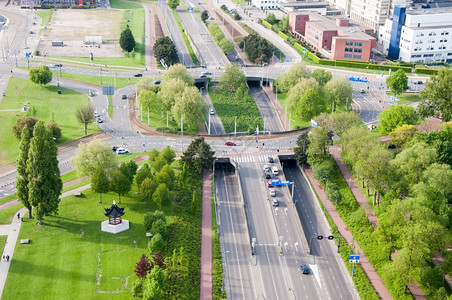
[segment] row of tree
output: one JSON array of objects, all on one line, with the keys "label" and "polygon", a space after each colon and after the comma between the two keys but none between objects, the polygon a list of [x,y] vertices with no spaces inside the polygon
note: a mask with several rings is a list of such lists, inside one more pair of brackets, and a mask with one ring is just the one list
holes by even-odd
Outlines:
[{"label": "row of tree", "polygon": [[226,54],[229,54],[234,52],[234,46],[232,42],[228,40],[216,21],[215,21],[213,22],[212,22],[207,26],[210,33],[213,38],[222,51]]},{"label": "row of tree", "polygon": [[[406,292],[407,286],[417,280],[428,294],[441,298],[446,294],[443,285],[443,276],[452,270],[452,257],[447,250],[452,241],[450,231],[452,224],[452,171],[451,167],[452,157],[452,124],[444,124],[428,133],[419,131],[412,125],[401,126],[392,131],[391,144],[397,144],[396,155],[378,140],[373,138],[369,130],[355,117],[348,113],[335,113],[331,115],[321,115],[318,119],[319,128],[313,128],[310,135],[304,133],[298,138],[295,153],[297,160],[301,163],[309,163],[317,179],[321,181],[328,179],[327,195],[341,213],[349,228],[354,228],[360,235],[357,240],[363,240],[366,246],[364,250],[395,298],[402,297]],[[332,144],[333,132],[340,137],[342,159],[353,171],[355,178],[359,177],[369,196],[373,191],[373,204],[380,208],[375,209],[378,219],[378,228],[374,231],[367,221],[367,216],[351,198],[345,199],[335,176],[337,167],[330,155],[327,147]],[[431,263],[432,256],[439,251],[444,259],[443,263],[435,267]]]},{"label": "row of tree", "polygon": [[286,72],[278,76],[276,83],[277,88],[279,92],[288,93],[287,96],[288,109],[306,120],[309,120],[323,112],[341,110],[345,111],[350,108],[352,101],[353,88],[347,79],[332,79],[332,74],[322,69],[316,69],[311,73],[303,63],[298,63],[291,68]]},{"label": "row of tree", "polygon": [[253,33],[243,38],[239,45],[242,50],[247,56],[250,61],[259,64],[266,62],[268,63],[271,58],[272,54],[272,45],[265,39],[256,33]]}]

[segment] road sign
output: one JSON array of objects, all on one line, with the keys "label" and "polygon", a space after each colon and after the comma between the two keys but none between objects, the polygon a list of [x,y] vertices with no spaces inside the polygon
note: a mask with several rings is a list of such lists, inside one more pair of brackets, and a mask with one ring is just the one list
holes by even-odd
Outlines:
[{"label": "road sign", "polygon": [[188,7],[188,12],[193,12],[193,8],[192,7]]},{"label": "road sign", "polygon": [[112,86],[103,86],[102,89],[103,95],[114,95],[114,87]]},{"label": "road sign", "polygon": [[302,54],[306,54],[306,48],[303,48],[302,52],[304,53]]},{"label": "road sign", "polygon": [[282,186],[289,186],[290,185],[290,181],[280,181],[279,185]]},{"label": "road sign", "polygon": [[31,52],[26,52],[26,58],[30,58],[31,54]]},{"label": "road sign", "polygon": [[349,258],[349,262],[352,263],[359,263],[360,257],[360,255],[358,254],[351,254]]},{"label": "road sign", "polygon": [[318,125],[316,121],[312,119],[311,118],[311,122],[310,123],[312,127],[318,127]]}]

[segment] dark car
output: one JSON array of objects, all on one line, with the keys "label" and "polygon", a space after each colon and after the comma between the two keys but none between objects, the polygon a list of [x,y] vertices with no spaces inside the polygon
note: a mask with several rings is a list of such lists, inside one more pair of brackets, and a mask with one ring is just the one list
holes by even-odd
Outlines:
[{"label": "dark car", "polygon": [[161,82],[161,80],[156,80],[152,82],[154,83],[152,84],[159,85]]},{"label": "dark car", "polygon": [[300,267],[302,271],[303,274],[309,274],[309,268],[305,265],[301,265]]},{"label": "dark car", "polygon": [[52,66],[57,67],[61,67],[64,65],[57,63],[59,64],[55,64]]},{"label": "dark car", "polygon": [[272,205],[276,207],[279,206],[279,202],[278,199],[274,198],[272,200]]},{"label": "dark car", "polygon": [[116,153],[116,152],[119,147],[117,146],[113,146],[112,149],[112,151]]},{"label": "dark car", "polygon": [[275,161],[273,157],[274,156],[269,156],[268,159],[269,164],[270,163],[274,163]]},{"label": "dark car", "polygon": [[133,76],[135,77],[143,77],[143,74],[139,73],[138,73]]},{"label": "dark car", "polygon": [[271,177],[270,173],[266,172],[265,174],[265,178],[268,179],[272,178]]},{"label": "dark car", "polygon": [[123,99],[127,99],[127,95],[124,94],[120,97]]},{"label": "dark car", "polygon": [[224,143],[226,144],[224,145],[229,146],[236,146],[236,144],[235,143],[231,141],[228,141]]},{"label": "dark car", "polygon": [[201,75],[200,78],[206,78],[208,76],[204,75]]},{"label": "dark car", "polygon": [[419,85],[424,83],[422,82],[424,81],[415,81],[414,84],[419,84]]}]

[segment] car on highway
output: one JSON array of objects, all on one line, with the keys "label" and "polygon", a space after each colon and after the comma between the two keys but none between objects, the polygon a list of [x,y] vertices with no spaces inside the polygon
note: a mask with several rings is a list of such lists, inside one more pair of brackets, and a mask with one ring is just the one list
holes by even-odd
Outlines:
[{"label": "car on highway", "polygon": [[127,95],[123,94],[121,97],[121,99],[127,99]]},{"label": "car on highway", "polygon": [[97,118],[97,123],[103,123],[104,121],[99,115]]},{"label": "car on highway", "polygon": [[236,146],[236,144],[232,141],[228,141],[224,143],[226,144],[224,145],[229,146]]},{"label": "car on highway", "polygon": [[360,93],[366,93],[364,89],[362,87],[360,90]]},{"label": "car on highway", "polygon": [[202,75],[207,75],[205,76],[209,75],[212,75],[212,73],[208,71],[206,71],[201,74]]},{"label": "car on highway", "polygon": [[268,179],[267,184],[268,188],[273,188],[273,185],[270,179],[269,181]]},{"label": "car on highway", "polygon": [[272,200],[272,205],[275,207],[279,206],[279,202],[278,199],[274,198]]},{"label": "car on highway", "polygon": [[268,165],[264,165],[263,170],[266,172],[270,172],[270,167]]},{"label": "car on highway", "polygon": [[137,73],[133,75],[135,76],[133,77],[143,77],[143,74],[139,73]]},{"label": "car on highway", "polygon": [[268,158],[268,162],[270,163],[274,163],[275,161],[273,156],[269,156]]},{"label": "car on highway", "polygon": [[112,146],[112,151],[116,153],[116,151],[121,147],[116,146]]},{"label": "car on highway", "polygon": [[211,108],[210,111],[210,115],[215,115],[215,112],[213,108]]},{"label": "car on highway", "polygon": [[270,173],[266,172],[265,173],[265,177],[266,179],[270,179],[271,177]]},{"label": "car on highway", "polygon": [[272,174],[274,175],[278,175],[279,173],[278,168],[275,166],[274,166],[270,169],[272,170]]},{"label": "car on highway", "polygon": [[94,117],[96,117],[96,118],[100,116],[98,112],[96,110],[94,113]]},{"label": "car on highway", "polygon": [[200,76],[200,78],[206,78],[207,76],[203,74],[203,75]]},{"label": "car on highway", "polygon": [[415,81],[414,84],[419,84],[419,85],[424,83],[422,82],[424,81]]},{"label": "car on highway", "polygon": [[300,266],[301,269],[303,274],[309,274],[309,270],[308,266],[303,264],[303,265]]},{"label": "car on highway", "polygon": [[117,149],[116,152],[118,155],[131,153],[128,149],[122,148],[121,147]]},{"label": "car on highway", "polygon": [[270,188],[272,189],[269,189],[269,192],[270,196],[275,197],[276,195],[276,190],[274,188]]}]

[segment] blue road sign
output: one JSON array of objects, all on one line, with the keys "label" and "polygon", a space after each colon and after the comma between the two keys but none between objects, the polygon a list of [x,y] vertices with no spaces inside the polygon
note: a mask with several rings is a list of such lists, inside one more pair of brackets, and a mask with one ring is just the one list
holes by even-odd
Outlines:
[{"label": "blue road sign", "polygon": [[312,119],[311,118],[311,122],[310,123],[312,127],[318,127],[318,125],[316,121]]},{"label": "blue road sign", "polygon": [[102,86],[103,95],[114,95],[114,87],[112,86]]},{"label": "blue road sign", "polygon": [[193,12],[193,8],[192,7],[188,7],[188,12]]},{"label": "blue road sign", "polygon": [[293,203],[296,203],[300,200],[297,199],[292,200],[295,202]]},{"label": "blue road sign", "polygon": [[283,186],[289,186],[290,185],[290,181],[280,181],[280,184],[278,185]]},{"label": "blue road sign", "polygon": [[26,52],[26,58],[30,58],[31,54],[31,52]]},{"label": "blue road sign", "polygon": [[351,254],[349,258],[349,262],[352,263],[359,263],[360,257],[360,255],[358,254]]},{"label": "blue road sign", "polygon": [[304,55],[305,53],[306,55],[306,49],[304,47],[302,51]]}]

